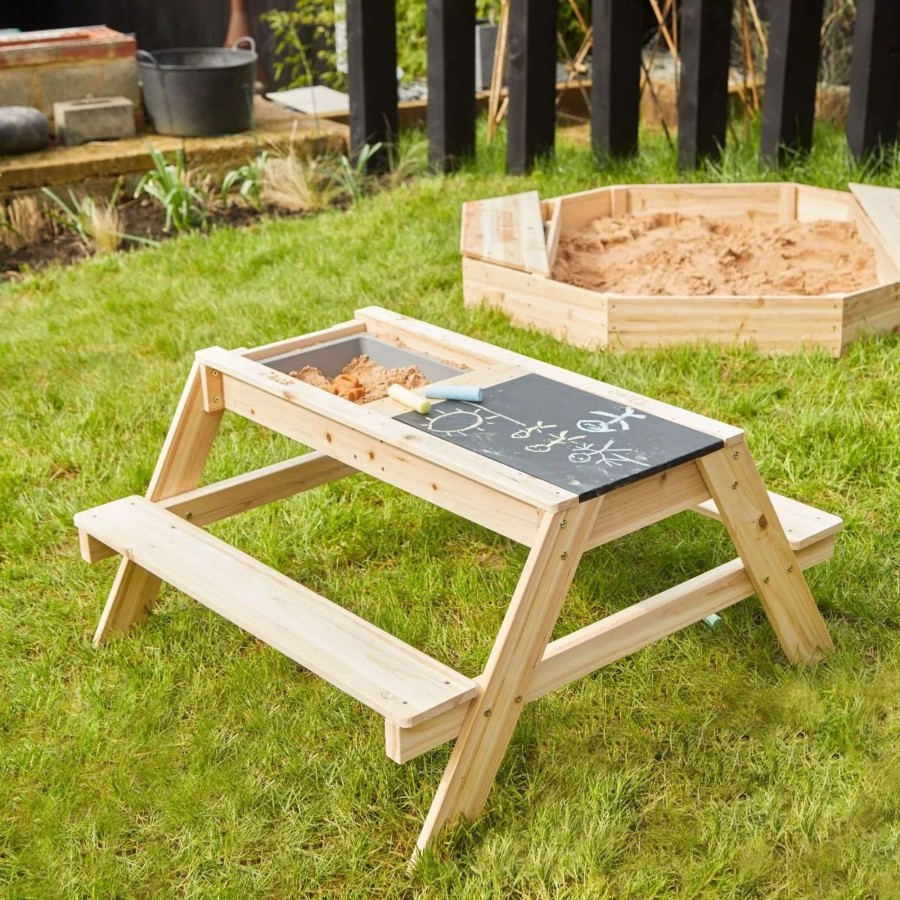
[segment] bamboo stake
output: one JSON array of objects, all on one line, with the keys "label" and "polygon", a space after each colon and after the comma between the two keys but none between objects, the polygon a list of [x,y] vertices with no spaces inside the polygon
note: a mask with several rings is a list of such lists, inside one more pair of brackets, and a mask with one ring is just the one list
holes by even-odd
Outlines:
[{"label": "bamboo stake", "polygon": [[675,60],[678,54],[677,47],[668,28],[665,23],[665,17],[656,0],[649,0],[659,24],[660,30],[672,56]]},{"label": "bamboo stake", "polygon": [[507,50],[510,0],[503,0],[499,25],[497,42],[494,56],[489,101],[486,143],[490,144],[495,134],[501,117],[501,95]]},{"label": "bamboo stake", "polygon": [[755,0],[749,0],[749,7],[751,16],[763,51],[764,57],[768,58],[768,46],[767,39],[762,26],[756,5]]},{"label": "bamboo stake", "polygon": [[747,16],[747,0],[741,0],[741,20],[745,62],[744,75],[745,83],[749,74],[751,95],[753,99],[754,116],[760,111],[760,103],[757,85],[756,71]]}]

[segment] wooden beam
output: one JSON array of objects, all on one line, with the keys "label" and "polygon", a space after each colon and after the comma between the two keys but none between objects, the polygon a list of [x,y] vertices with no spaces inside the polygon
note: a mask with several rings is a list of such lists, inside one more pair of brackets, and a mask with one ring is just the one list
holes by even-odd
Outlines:
[{"label": "wooden beam", "polygon": [[833,644],[768,494],[747,447],[734,446],[700,458],[697,465],[706,482],[719,513],[745,566],[749,577],[787,658],[794,663],[815,662],[833,648]]},{"label": "wooden beam", "polygon": [[809,153],[812,145],[817,79],[824,0],[784,0],[771,6],[769,22],[769,50],[765,81],[765,95],[762,120],[761,157],[764,162],[779,166],[792,155]]},{"label": "wooden beam", "polygon": [[389,147],[395,143],[398,130],[396,27],[396,10],[394,0],[347,0],[346,4],[351,157],[355,165],[365,145],[382,144],[380,150],[371,156],[368,165],[368,171],[386,171],[390,161]]},{"label": "wooden beam", "polygon": [[553,153],[555,137],[556,33],[556,0],[510,0],[508,35],[508,60],[509,105],[507,147],[507,170],[512,174],[524,174],[531,170],[537,158]]},{"label": "wooden beam", "polygon": [[858,0],[853,45],[853,62],[850,80],[850,101],[846,134],[850,148],[857,159],[863,159],[896,142],[900,136],[900,4],[895,0]]},{"label": "wooden beam", "polygon": [[[201,363],[194,362],[158,459],[146,496],[152,502],[196,488],[201,477],[224,411],[208,412],[204,411],[200,373]],[[140,567],[131,559],[123,558],[93,639],[94,647],[105,643],[114,632],[124,631],[141,622],[156,601],[161,584],[157,576]]]},{"label": "wooden beam", "polygon": [[321,677],[400,726],[411,727],[476,696],[476,683],[358,616],[144,498],[128,497],[76,514],[75,523],[140,566]]},{"label": "wooden beam", "polygon": [[633,156],[637,153],[640,103],[641,48],[643,7],[632,0],[593,0],[593,23],[594,45],[593,53],[591,135],[594,152],[601,161],[609,158]]},{"label": "wooden beam", "polygon": [[679,164],[684,169],[696,169],[704,158],[718,160],[725,145],[728,108],[728,76],[731,29],[732,0],[684,0],[681,9],[681,80],[678,98],[678,142]]},{"label": "wooden beam", "polygon": [[464,158],[475,156],[475,55],[474,40],[475,18],[475,0],[427,0],[427,67],[428,101],[427,124],[430,167],[434,172],[447,172],[457,169]]},{"label": "wooden beam", "polygon": [[[203,526],[297,494],[352,474],[356,474],[357,470],[322,453],[313,452],[158,501],[159,506],[198,526]],[[82,556],[90,564],[114,555],[116,551],[82,532],[80,536]]]},{"label": "wooden beam", "polygon": [[[649,645],[751,596],[754,590],[741,559],[735,559],[552,642],[547,647],[526,695],[526,703],[534,700],[576,679],[613,663]],[[386,722],[386,753],[393,761],[402,764],[458,736],[468,708],[461,706],[441,714],[414,728],[404,729]],[[797,552],[797,560],[804,570],[827,560],[833,555],[834,537],[833,533]]]}]

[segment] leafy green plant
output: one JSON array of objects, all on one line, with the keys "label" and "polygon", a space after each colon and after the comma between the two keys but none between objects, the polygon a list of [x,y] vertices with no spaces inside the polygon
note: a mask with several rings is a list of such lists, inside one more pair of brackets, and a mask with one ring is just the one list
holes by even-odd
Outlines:
[{"label": "leafy green plant", "polygon": [[174,163],[168,163],[161,152],[149,146],[154,168],[142,177],[133,195],[136,199],[145,194],[154,199],[162,206],[165,212],[164,230],[168,232],[173,228],[178,232],[207,227],[210,202],[210,193],[208,188],[193,183],[192,175],[186,170],[184,150],[177,151]]},{"label": "leafy green plant", "polygon": [[98,201],[88,195],[80,198],[70,189],[68,192],[70,203],[68,204],[49,188],[42,188],[42,192],[49,198],[56,208],[51,214],[55,221],[63,227],[75,233],[85,246],[98,253],[115,252],[124,240],[153,245],[159,243],[150,239],[126,234],[122,229],[123,224],[117,205],[121,185],[117,185],[109,199]]},{"label": "leafy green plant", "polygon": [[227,199],[228,194],[234,187],[239,186],[238,190],[241,197],[257,210],[262,208],[262,191],[268,163],[268,154],[264,150],[238,168],[230,171],[225,175],[221,187],[221,191],[223,200]]},{"label": "leafy green plant", "polygon": [[428,172],[428,145],[427,138],[420,132],[407,132],[400,135],[397,142],[388,145],[389,169],[387,182],[390,188],[394,188]]},{"label": "leafy green plant", "polygon": [[259,18],[271,31],[275,41],[275,54],[274,73],[277,81],[287,74],[289,88],[314,85],[316,63],[320,62],[325,71],[320,80],[337,89],[345,88],[345,75],[336,71],[336,58],[334,46],[334,28],[338,17],[334,3],[323,0],[297,0],[293,10],[271,10],[262,14]]},{"label": "leafy green plant", "polygon": [[368,174],[368,165],[372,158],[382,147],[382,142],[371,144],[364,144],[354,162],[345,154],[339,155],[329,173],[339,195],[346,197],[353,205],[369,191],[374,183],[373,177]]}]

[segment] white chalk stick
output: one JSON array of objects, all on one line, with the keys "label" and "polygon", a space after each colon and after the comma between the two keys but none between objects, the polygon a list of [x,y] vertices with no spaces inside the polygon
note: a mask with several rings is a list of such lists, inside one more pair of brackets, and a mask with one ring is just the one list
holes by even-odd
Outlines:
[{"label": "white chalk stick", "polygon": [[425,397],[432,399],[440,399],[455,400],[475,402],[482,402],[483,398],[483,392],[482,388],[474,386],[462,385],[442,384],[439,383],[427,385],[425,389]]},{"label": "white chalk stick", "polygon": [[405,388],[398,384],[393,384],[388,387],[388,395],[396,401],[422,414],[426,414],[431,410],[431,405],[429,401],[421,396]]}]

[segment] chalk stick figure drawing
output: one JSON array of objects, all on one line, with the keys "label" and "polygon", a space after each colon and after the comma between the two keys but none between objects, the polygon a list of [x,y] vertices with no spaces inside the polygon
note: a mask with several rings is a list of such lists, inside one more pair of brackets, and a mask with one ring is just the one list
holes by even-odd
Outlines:
[{"label": "chalk stick figure drawing", "polygon": [[[618,467],[628,464],[646,467],[650,465],[642,459],[643,454],[633,448],[614,446],[615,437],[601,447],[585,442],[586,434],[570,433],[569,428],[553,432],[558,426],[554,424],[546,424],[540,420],[533,424],[527,424],[484,406],[460,401],[453,405],[443,405],[432,411],[425,426],[429,432],[448,436],[465,437],[485,432],[485,423],[503,420],[518,428],[509,435],[514,440],[525,440],[535,435],[547,439],[526,445],[522,449],[530,453],[548,453],[558,446],[570,450],[568,457],[570,462],[578,464],[592,463],[598,465]],[[592,415],[608,417],[601,420],[583,419],[578,422],[578,429],[590,433],[605,433],[630,430],[627,419],[645,419],[645,415],[637,413],[629,406],[621,413],[591,411]]]},{"label": "chalk stick figure drawing", "polygon": [[628,464],[646,467],[650,464],[638,458],[641,454],[633,448],[621,447],[614,447],[615,438],[608,441],[603,447],[597,448],[591,443],[586,443],[575,447],[573,452],[569,456],[569,460],[574,463],[582,463],[593,462],[601,465],[617,467]]},{"label": "chalk stick figure drawing", "polygon": [[542,433],[543,431],[558,427],[556,424],[545,425],[540,419],[534,426],[523,426],[523,428],[511,434],[511,438],[516,439],[524,439],[529,437],[534,433]]},{"label": "chalk stick figure drawing", "polygon": [[637,413],[632,407],[626,407],[623,413],[617,413],[602,411],[590,411],[594,415],[609,417],[604,420],[592,420],[586,419],[580,420],[577,424],[578,429],[593,433],[608,433],[618,430],[613,426],[620,425],[622,431],[630,430],[628,419],[645,419],[646,415]]},{"label": "chalk stick figure drawing", "polygon": [[529,445],[524,448],[526,451],[540,453],[548,452],[555,446],[568,443],[574,440],[584,439],[584,435],[575,435],[569,436],[568,430],[564,430],[557,434],[550,434],[550,440],[544,443]]}]

